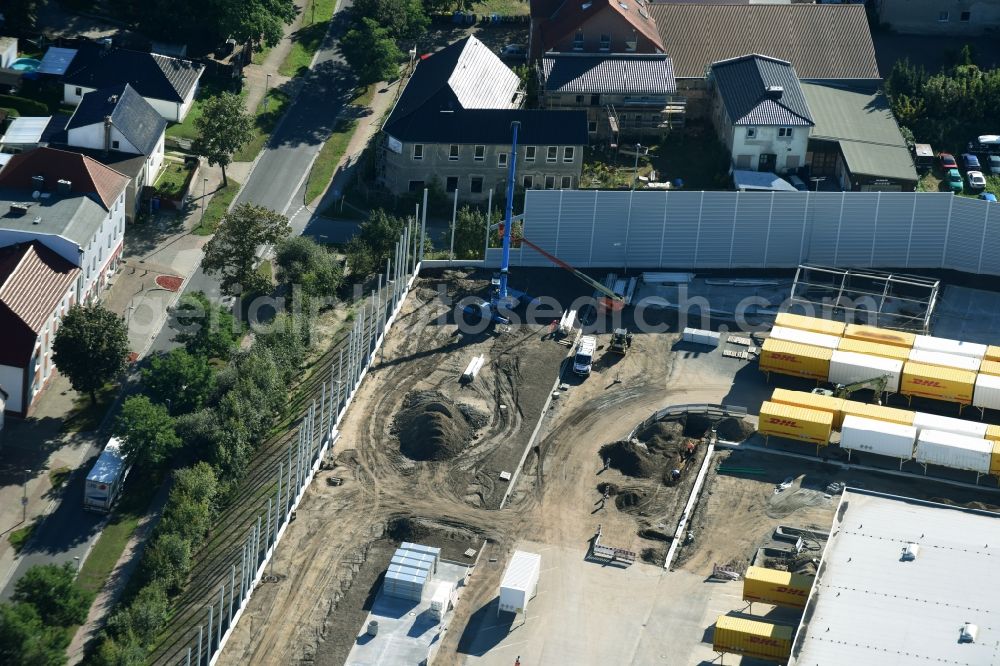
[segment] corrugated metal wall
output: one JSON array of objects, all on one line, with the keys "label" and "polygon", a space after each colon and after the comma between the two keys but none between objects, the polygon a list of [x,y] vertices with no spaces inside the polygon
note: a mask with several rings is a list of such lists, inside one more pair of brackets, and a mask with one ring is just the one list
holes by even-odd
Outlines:
[{"label": "corrugated metal wall", "polygon": [[[526,193],[524,236],[566,262],[581,267],[687,268],[691,269],[789,267],[805,262],[851,267],[949,269],[1000,276],[1000,230],[989,231],[991,223],[1000,229],[1000,205],[945,193],[675,192],[574,190],[533,191]],[[547,266],[547,259],[528,248],[512,250],[512,265]],[[489,265],[499,265],[499,250],[489,250]]]}]

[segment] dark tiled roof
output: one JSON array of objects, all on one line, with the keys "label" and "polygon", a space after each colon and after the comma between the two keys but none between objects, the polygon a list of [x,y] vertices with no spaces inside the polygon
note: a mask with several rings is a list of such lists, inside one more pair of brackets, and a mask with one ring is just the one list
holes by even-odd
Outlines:
[{"label": "dark tiled roof", "polygon": [[0,252],[0,364],[16,367],[26,367],[31,358],[37,336],[42,330],[46,322],[77,278],[80,270],[36,240],[2,248]]},{"label": "dark tiled roof", "polygon": [[673,73],[672,61],[668,56],[660,54],[606,54],[548,53],[542,60],[546,92],[593,93],[644,95],[659,95],[676,92],[676,83]]},{"label": "dark tiled roof", "polygon": [[190,61],[155,54],[112,47],[106,48],[86,44],[73,60],[64,78],[65,83],[97,90],[124,83],[128,83],[143,97],[181,103],[196,85],[204,67]]},{"label": "dark tiled roof", "polygon": [[103,124],[105,118],[110,117],[114,127],[118,129],[124,137],[144,155],[151,155],[166,127],[166,120],[127,82],[85,94],[65,129],[69,130],[96,124]]},{"label": "dark tiled roof", "polygon": [[31,178],[40,174],[45,177],[45,185],[41,191],[56,192],[58,179],[71,181],[71,193],[78,195],[89,195],[106,210],[110,209],[116,199],[125,189],[128,183],[128,177],[78,153],[47,147],[43,147],[15,155],[0,172],[0,188],[23,191],[28,194],[37,189]]},{"label": "dark tiled roof", "polygon": [[521,122],[519,133],[519,143],[542,145],[588,145],[587,120],[585,111],[473,109],[412,115],[385,130],[392,136],[404,142],[429,143],[500,145],[509,144],[512,138],[511,123],[516,120]]},{"label": "dark tiled roof", "polygon": [[759,55],[748,55],[712,64],[712,77],[724,103],[729,118],[733,125],[776,125],[809,126],[813,124],[812,116],[801,89],[795,69],[787,62]]},{"label": "dark tiled roof", "polygon": [[673,58],[676,76],[680,78],[701,78],[711,63],[749,53],[762,53],[791,62],[802,79],[844,79],[859,80],[880,78],[866,13],[863,4],[735,4],[657,3],[649,6],[668,54]]},{"label": "dark tiled roof", "polygon": [[619,15],[636,31],[641,34],[660,50],[665,50],[649,5],[645,0],[565,0],[541,27],[542,51],[547,51],[555,46],[558,42],[582,27],[593,17],[602,12],[609,11]]}]

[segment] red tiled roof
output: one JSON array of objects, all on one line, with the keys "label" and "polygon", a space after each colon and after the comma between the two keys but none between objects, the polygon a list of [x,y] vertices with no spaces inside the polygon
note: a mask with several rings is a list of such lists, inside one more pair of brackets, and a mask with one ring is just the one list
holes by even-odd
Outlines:
[{"label": "red tiled roof", "polygon": [[0,364],[23,368],[30,360],[36,339],[48,320],[79,275],[79,269],[37,241],[0,248]]},{"label": "red tiled roof", "polygon": [[660,50],[664,50],[662,38],[657,29],[656,23],[649,11],[649,5],[643,0],[566,0],[557,8],[548,21],[542,24],[541,30],[543,51],[547,51],[567,35],[574,33],[592,17],[605,10],[610,10],[615,12]]},{"label": "red tiled roof", "polygon": [[82,154],[48,147],[41,147],[14,156],[0,173],[0,187],[32,191],[37,189],[31,178],[40,175],[45,177],[43,191],[55,192],[58,179],[71,181],[71,191],[76,194],[96,196],[96,201],[106,209],[110,208],[125,189],[129,181],[128,177]]}]

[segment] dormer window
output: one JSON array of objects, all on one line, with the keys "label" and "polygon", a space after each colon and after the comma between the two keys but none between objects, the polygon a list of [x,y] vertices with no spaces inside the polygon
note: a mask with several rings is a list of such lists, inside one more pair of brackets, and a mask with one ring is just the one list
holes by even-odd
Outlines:
[{"label": "dormer window", "polygon": [[611,34],[601,34],[600,39],[600,50],[605,51],[609,51],[611,43]]},{"label": "dormer window", "polygon": [[581,31],[576,31],[573,42],[573,50],[583,50],[584,42],[584,33]]}]

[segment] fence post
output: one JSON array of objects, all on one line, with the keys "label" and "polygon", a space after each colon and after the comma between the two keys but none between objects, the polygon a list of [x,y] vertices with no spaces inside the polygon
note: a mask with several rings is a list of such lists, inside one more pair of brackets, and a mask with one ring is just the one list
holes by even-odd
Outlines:
[{"label": "fence post", "polygon": [[214,604],[210,604],[208,608],[208,639],[207,662],[211,663],[211,656],[213,652],[213,638],[214,634],[213,629],[213,614]]},{"label": "fence post", "polygon": [[275,508],[276,509],[275,526],[275,536],[277,539],[277,533],[279,529],[279,520],[278,516],[280,516],[282,511],[282,494],[283,468],[283,463],[279,462],[278,478],[277,501]]},{"label": "fence post", "polygon": [[220,588],[220,606],[217,627],[217,649],[221,650],[222,637],[224,604],[225,600],[224,593],[224,583]]},{"label": "fence post", "polygon": [[235,585],[235,576],[236,568],[234,563],[231,567],[230,594],[229,617],[230,627],[231,625],[234,611]]},{"label": "fence post", "polygon": [[342,394],[344,383],[343,371],[344,369],[344,350],[342,347],[339,352],[338,388],[338,394],[337,415],[339,419],[340,411],[343,406],[344,402]]},{"label": "fence post", "polygon": [[197,662],[199,666],[201,665],[201,657],[203,649],[203,637],[204,625],[199,625],[199,629],[197,647]]},{"label": "fence post", "polygon": [[320,404],[320,447],[326,438],[328,431],[326,427],[327,388],[325,380],[322,385]]},{"label": "fence post", "polygon": [[272,521],[272,498],[268,497],[268,502],[267,523],[265,541],[265,553],[270,549],[272,532],[271,533]]}]

